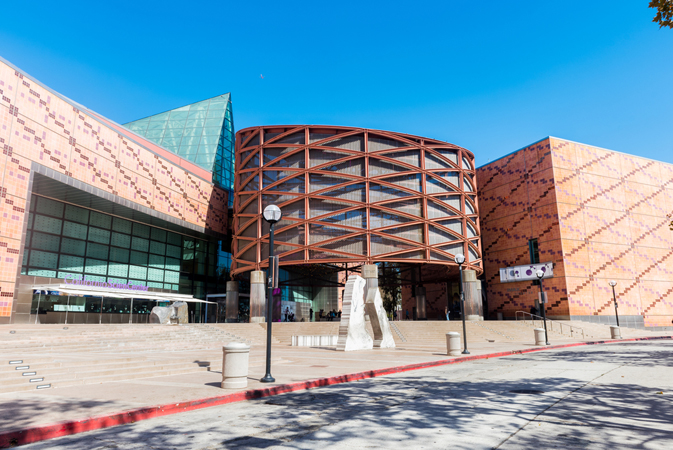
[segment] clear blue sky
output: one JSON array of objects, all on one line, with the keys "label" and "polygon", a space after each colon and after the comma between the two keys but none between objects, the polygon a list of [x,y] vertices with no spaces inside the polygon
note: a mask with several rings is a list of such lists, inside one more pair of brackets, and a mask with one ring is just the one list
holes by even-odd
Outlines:
[{"label": "clear blue sky", "polygon": [[42,2],[2,2],[2,24],[0,28],[0,55],[55,90],[116,121],[123,123],[226,92],[232,92],[236,129],[263,124],[333,124],[393,130],[445,140],[473,150],[480,165],[550,135],[673,163],[673,29],[658,29],[647,0],[577,1],[351,1],[329,2],[303,1],[182,1]]}]

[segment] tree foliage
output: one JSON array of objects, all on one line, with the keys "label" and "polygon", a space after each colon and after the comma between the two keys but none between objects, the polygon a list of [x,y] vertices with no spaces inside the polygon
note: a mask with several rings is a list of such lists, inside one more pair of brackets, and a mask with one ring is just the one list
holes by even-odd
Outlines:
[{"label": "tree foliage", "polygon": [[400,280],[400,267],[392,263],[384,264],[382,270],[382,277],[379,281],[384,309],[390,314],[401,305],[402,296]]},{"label": "tree foliage", "polygon": [[652,22],[659,23],[660,27],[668,27],[673,29],[673,0],[651,0],[648,7],[657,9],[657,13]]},{"label": "tree foliage", "polygon": [[401,286],[381,286],[382,300],[384,308],[388,313],[392,313],[401,303]]}]

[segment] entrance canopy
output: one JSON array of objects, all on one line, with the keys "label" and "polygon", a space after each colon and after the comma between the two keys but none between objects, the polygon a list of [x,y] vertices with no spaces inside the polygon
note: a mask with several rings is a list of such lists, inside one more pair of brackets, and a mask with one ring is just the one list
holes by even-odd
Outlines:
[{"label": "entrance canopy", "polygon": [[211,302],[203,300],[197,299],[190,295],[144,291],[136,291],[121,289],[104,289],[94,286],[63,284],[43,284],[32,286],[32,290],[49,291],[57,291],[64,294],[76,296],[81,296],[86,295],[98,297],[103,297],[124,298],[150,300],[156,301],[169,302],[181,301],[191,303],[201,303],[218,304],[215,302]]}]

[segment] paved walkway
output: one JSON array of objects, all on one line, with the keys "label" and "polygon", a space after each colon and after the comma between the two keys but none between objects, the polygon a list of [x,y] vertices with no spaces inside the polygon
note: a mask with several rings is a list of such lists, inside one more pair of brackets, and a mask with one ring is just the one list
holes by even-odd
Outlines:
[{"label": "paved walkway", "polygon": [[[117,413],[131,409],[182,402],[209,397],[219,396],[246,389],[228,390],[221,389],[221,370],[215,370],[210,372],[201,371],[187,374],[84,385],[37,391],[28,391],[0,394],[0,432],[52,424],[62,421],[84,419],[90,417]],[[274,345],[273,356],[282,358],[272,366],[272,374],[277,382],[271,384],[258,382],[265,374],[265,366],[254,366],[250,368],[248,389],[256,389],[371,370],[449,359],[439,345],[435,351],[376,350],[348,352],[338,352],[331,348],[309,348]],[[517,343],[480,343],[469,346],[472,355],[539,348],[531,344]],[[571,343],[577,341],[565,340],[557,344]],[[115,353],[116,357],[123,357],[123,353]],[[195,359],[204,359],[197,353]]]},{"label": "paved walkway", "polygon": [[398,448],[403,445],[412,448],[516,449],[547,448],[631,449],[636,448],[673,449],[673,341],[650,341],[646,342],[597,345],[476,361],[421,370],[178,414],[28,445],[26,449],[145,449],[288,448],[309,449]]}]

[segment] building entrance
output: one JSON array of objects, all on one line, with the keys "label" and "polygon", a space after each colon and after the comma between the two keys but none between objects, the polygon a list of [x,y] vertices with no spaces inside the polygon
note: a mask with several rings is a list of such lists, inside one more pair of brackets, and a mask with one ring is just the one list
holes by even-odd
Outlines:
[{"label": "building entrance", "polygon": [[33,296],[31,314],[36,318],[34,323],[47,324],[100,324],[135,323],[149,323],[150,310],[155,306],[165,306],[168,302],[157,302],[144,299],[135,299],[111,297],[67,295],[66,293],[37,291]]},{"label": "building entrance", "polygon": [[[31,323],[54,324],[111,324],[134,323],[149,323],[151,311],[154,306],[166,306],[171,302],[180,301],[199,305],[211,303],[215,308],[215,317],[217,318],[217,303],[196,299],[192,296],[167,292],[141,291],[136,292],[132,290],[111,288],[105,289],[95,286],[62,284],[32,285],[33,294],[31,306]],[[206,320],[200,316],[193,318],[192,322],[201,322]],[[198,308],[201,313],[206,308]]]}]

